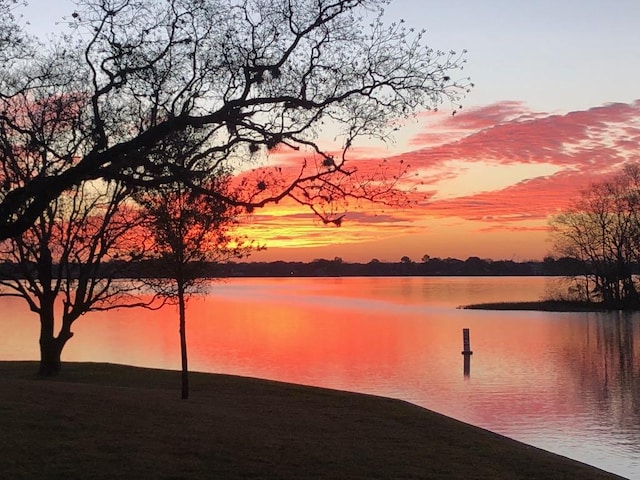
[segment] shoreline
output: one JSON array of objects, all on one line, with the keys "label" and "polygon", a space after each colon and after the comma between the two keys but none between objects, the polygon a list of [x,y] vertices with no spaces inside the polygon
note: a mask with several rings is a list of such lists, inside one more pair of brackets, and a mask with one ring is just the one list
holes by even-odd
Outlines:
[{"label": "shoreline", "polygon": [[505,310],[563,312],[599,312],[618,311],[608,308],[601,304],[592,302],[555,300],[542,300],[538,301],[512,302],[489,302],[474,304],[462,305],[456,308],[462,309],[477,310]]},{"label": "shoreline", "polygon": [[4,362],[0,363],[0,409],[3,413],[3,435],[0,439],[0,461],[8,478],[177,478],[329,478],[520,479],[533,478],[545,480],[575,478],[599,480],[623,478],[576,461],[525,444],[403,401],[375,396],[231,375],[191,373],[191,400],[180,400],[180,372],[98,363],[65,363],[61,375],[50,379],[36,378],[37,362]]}]

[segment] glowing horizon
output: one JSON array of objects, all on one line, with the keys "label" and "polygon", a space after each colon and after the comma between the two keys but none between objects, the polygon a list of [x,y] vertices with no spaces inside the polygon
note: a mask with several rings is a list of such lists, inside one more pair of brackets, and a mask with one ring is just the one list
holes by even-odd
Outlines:
[{"label": "glowing horizon", "polygon": [[427,254],[432,256],[466,258],[470,256],[498,259],[540,259],[549,252],[550,246],[546,241],[548,217],[564,209],[581,189],[609,175],[626,162],[638,159],[636,152],[640,151],[640,100],[630,103],[611,103],[586,110],[550,114],[532,111],[521,103],[505,102],[470,110],[455,117],[442,114],[424,115],[419,118],[423,129],[407,140],[407,150],[389,155],[387,151],[356,160],[353,164],[363,168],[386,157],[391,162],[402,161],[411,166],[407,176],[417,187],[409,195],[414,202],[413,208],[394,208],[373,204],[364,204],[348,212],[341,227],[325,226],[305,207],[286,202],[260,210],[241,228],[244,233],[266,245],[267,249],[252,256],[252,260],[307,260],[339,256],[348,261],[367,261],[373,258],[397,262],[404,254],[416,260]]}]

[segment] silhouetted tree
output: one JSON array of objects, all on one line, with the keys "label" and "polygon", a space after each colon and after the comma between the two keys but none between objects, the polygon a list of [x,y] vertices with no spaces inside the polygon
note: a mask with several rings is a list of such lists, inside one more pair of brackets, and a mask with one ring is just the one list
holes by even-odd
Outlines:
[{"label": "silhouetted tree", "polygon": [[637,306],[639,301],[634,275],[634,267],[640,259],[640,164],[632,163],[626,165],[621,172],[609,180],[594,184],[581,192],[580,196],[566,212],[553,218],[551,224],[556,250],[560,255],[577,259],[585,266],[583,295],[589,300],[594,299],[616,308]]},{"label": "silhouetted tree", "polygon": [[476,256],[472,256],[467,258],[464,262],[463,273],[471,275],[477,275],[486,274],[489,270],[487,261],[480,258]]},{"label": "silhouetted tree", "polygon": [[[8,137],[14,132],[26,133],[18,115],[11,114],[15,105],[44,99],[73,97],[75,107],[65,120],[65,140],[75,145],[71,156],[64,141],[50,151],[51,163],[47,170],[16,184],[0,178],[0,239],[16,236],[27,230],[58,196],[87,180],[104,179],[149,188],[179,182],[229,204],[251,210],[287,198],[310,207],[327,222],[340,224],[346,207],[338,202],[345,199],[397,200],[397,183],[407,166],[391,167],[383,163],[375,170],[358,171],[349,154],[359,137],[385,139],[404,120],[419,110],[436,108],[446,102],[454,108],[471,85],[468,79],[455,79],[452,74],[463,67],[464,59],[455,52],[443,52],[423,46],[424,31],[415,32],[400,22],[384,25],[381,16],[387,0],[300,0],[292,3],[275,0],[77,0],[77,10],[68,19],[72,31],[35,48],[27,61],[5,62],[0,79],[0,128]],[[253,166],[268,166],[268,153],[276,150],[299,151],[299,160],[286,169],[257,170],[253,176],[246,176],[242,189],[227,192],[206,191],[199,181],[214,165],[245,172]],[[198,151],[184,166],[155,154],[159,144],[172,134],[195,128],[205,133]],[[327,121],[337,142],[325,147],[316,138]],[[20,42],[9,42],[2,55],[20,59]]]},{"label": "silhouetted tree", "polygon": [[127,188],[117,184],[102,185],[82,184],[54,200],[30,228],[19,236],[0,242],[0,258],[13,264],[11,272],[0,279],[0,296],[14,296],[23,298],[39,319],[40,375],[57,374],[61,366],[61,355],[64,347],[73,335],[72,326],[77,319],[88,312],[127,307],[151,306],[156,299],[140,296],[141,282],[118,279],[119,272],[115,264],[106,261],[115,258],[127,261],[143,256],[144,243],[136,230],[138,220],[134,213],[121,208],[127,197]]},{"label": "silhouetted tree", "polygon": [[[151,281],[156,290],[164,297],[177,299],[178,305],[181,358],[182,398],[186,400],[189,396],[188,363],[186,328],[186,301],[188,296],[202,286],[205,278],[211,275],[210,262],[220,262],[247,256],[255,245],[232,233],[238,222],[239,209],[231,207],[221,200],[196,192],[178,182],[151,189],[147,188],[136,193],[135,198],[142,209],[141,214],[146,220],[146,225],[151,233],[156,258],[161,260],[162,272]],[[185,133],[170,140],[162,155],[171,156],[180,165],[185,158],[189,158],[188,150],[198,133]],[[229,175],[221,171],[210,174],[202,188],[223,194],[229,189]]]},{"label": "silhouetted tree", "polygon": [[[27,229],[18,235],[0,242],[0,259],[13,265],[8,274],[0,280],[0,295],[18,296],[24,299],[40,320],[40,373],[44,375],[56,374],[60,368],[62,350],[73,334],[72,325],[81,316],[90,311],[147,305],[154,299],[141,299],[136,283],[116,281],[120,273],[107,260],[119,259],[125,261],[137,258],[144,253],[144,240],[136,235],[139,218],[126,205],[129,188],[118,182],[87,181],[73,186],[47,203]],[[78,155],[81,149],[72,131],[78,97],[67,95],[36,99],[25,97],[5,105],[3,116],[14,118],[13,129],[0,122],[0,176],[6,189],[23,185],[56,171],[61,154],[68,157]]]}]

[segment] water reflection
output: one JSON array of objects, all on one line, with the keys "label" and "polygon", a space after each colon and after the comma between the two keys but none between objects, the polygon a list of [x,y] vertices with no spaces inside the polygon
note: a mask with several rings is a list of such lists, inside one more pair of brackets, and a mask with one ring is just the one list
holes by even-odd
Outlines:
[{"label": "water reflection", "polygon": [[[243,279],[212,285],[209,296],[189,302],[188,333],[191,366],[194,370],[238,374],[377,394],[404,399],[437,411],[623,475],[640,479],[640,397],[639,370],[640,321],[638,315],[528,312],[492,312],[457,310],[458,305],[485,301],[535,300],[544,292],[545,280],[539,278],[393,278]],[[176,311],[169,308],[159,312],[128,310],[91,314],[79,320],[63,359],[101,361],[176,369],[180,366]],[[8,334],[0,338],[0,357],[10,359],[37,358],[37,327],[35,319],[17,301],[1,298],[0,309],[12,312],[6,320]],[[468,328],[472,334],[473,376],[470,355],[461,355],[461,329]],[[460,356],[464,367],[460,375]]]},{"label": "water reflection", "polygon": [[620,428],[637,428],[640,423],[640,366],[639,343],[635,340],[640,339],[640,322],[637,315],[621,312],[613,312],[606,314],[589,314],[583,325],[573,324],[572,329],[578,341],[566,342],[566,368],[573,370],[583,389],[591,394],[593,398],[591,405],[600,411],[599,415],[614,423]]},{"label": "water reflection", "polygon": [[466,378],[470,377],[471,367],[470,368],[471,362],[471,355],[466,354],[468,355],[463,354],[463,376]]}]

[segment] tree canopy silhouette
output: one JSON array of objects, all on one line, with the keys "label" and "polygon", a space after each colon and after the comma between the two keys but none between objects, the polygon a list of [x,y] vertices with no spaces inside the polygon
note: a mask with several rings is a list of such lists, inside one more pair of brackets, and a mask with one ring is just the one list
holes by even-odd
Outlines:
[{"label": "tree canopy silhouette", "polygon": [[[0,242],[0,261],[10,266],[0,280],[0,294],[21,297],[38,317],[40,325],[40,374],[55,374],[60,368],[61,352],[73,334],[72,325],[83,315],[91,311],[121,307],[148,306],[155,300],[151,297],[141,298],[139,288],[141,284],[134,281],[119,282],[123,264],[141,259],[147,249],[140,231],[140,217],[129,206],[130,187],[119,181],[85,181],[71,186],[49,200],[26,229]],[[56,88],[52,86],[51,95],[36,97],[26,92],[5,100],[3,115],[12,117],[11,124],[0,123],[0,177],[4,189],[30,184],[42,178],[59,174],[66,160],[82,154],[82,147],[76,131],[80,124],[77,113],[84,100],[79,93],[55,94]],[[8,61],[23,62],[18,54]],[[3,69],[2,80],[10,77]]]},{"label": "tree canopy silhouette", "polygon": [[[181,181],[152,188],[139,189],[133,196],[139,207],[138,212],[144,220],[144,225],[154,246],[151,257],[158,262],[161,271],[146,280],[161,297],[177,300],[178,307],[181,361],[181,397],[186,400],[189,396],[189,385],[186,322],[186,302],[190,294],[204,286],[207,278],[216,274],[211,268],[211,262],[221,262],[248,256],[251,250],[260,247],[234,232],[239,216],[243,213],[239,207],[232,207],[224,202],[188,188]],[[191,132],[184,132],[167,140],[163,155],[172,157],[178,166],[188,157],[190,148],[197,143],[198,135]],[[199,186],[204,190],[224,194],[229,188],[230,176],[223,170],[213,172]]]},{"label": "tree canopy silhouette", "polygon": [[582,191],[580,195],[566,211],[552,219],[551,224],[555,248],[561,255],[579,260],[583,267],[582,275],[576,277],[576,285],[571,288],[581,300],[598,301],[611,308],[637,308],[640,304],[637,281],[637,273],[640,260],[640,163],[629,163],[609,179],[592,185]]},{"label": "tree canopy silhouette", "polygon": [[[402,168],[394,174],[386,167],[360,172],[350,154],[356,141],[364,137],[387,139],[400,122],[420,110],[438,108],[443,102],[454,109],[471,86],[469,79],[454,77],[464,64],[464,53],[438,51],[423,45],[424,31],[414,31],[402,22],[383,24],[383,9],[387,0],[166,0],[77,0],[77,10],[67,18],[70,31],[44,43],[23,36],[13,16],[3,17],[2,55],[6,59],[0,78],[0,136],[3,140],[2,163],[24,145],[48,153],[47,169],[21,182],[0,173],[0,239],[24,233],[55,198],[85,181],[97,179],[125,182],[128,186],[155,187],[177,181],[227,203],[250,210],[287,198],[309,206],[327,222],[340,223],[343,212],[327,207],[347,198],[378,200],[393,196]],[[202,189],[199,180],[222,165],[238,173],[266,165],[266,156],[275,150],[298,152],[289,169],[257,169],[254,176],[245,175],[241,188],[226,193]],[[156,153],[165,138],[190,129],[202,132],[200,146],[182,166]],[[53,142],[28,129],[23,120],[26,104],[49,103],[52,114],[48,121],[62,124]],[[0,11],[13,12],[12,0],[0,0]],[[327,144],[319,139],[327,130],[335,140]]]}]

